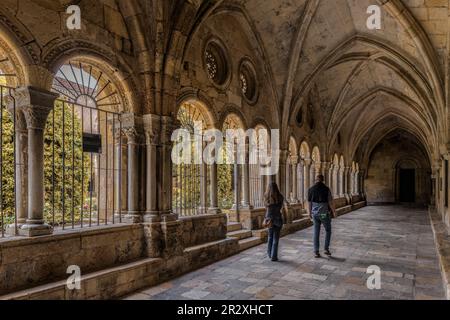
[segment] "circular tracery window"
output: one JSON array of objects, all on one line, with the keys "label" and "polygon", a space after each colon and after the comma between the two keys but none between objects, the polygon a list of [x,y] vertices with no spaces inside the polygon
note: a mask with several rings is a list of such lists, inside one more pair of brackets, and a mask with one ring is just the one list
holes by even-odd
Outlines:
[{"label": "circular tracery window", "polygon": [[241,91],[243,96],[249,104],[255,104],[257,100],[258,96],[257,91],[257,82],[256,73],[252,63],[248,60],[244,60],[241,64],[240,69],[240,73],[239,78]]},{"label": "circular tracery window", "polygon": [[215,84],[221,86],[225,85],[228,79],[229,75],[229,71],[227,61],[225,57],[225,53],[223,48],[218,42],[214,41],[210,41],[206,46],[204,53],[204,62],[207,75],[210,80]]}]

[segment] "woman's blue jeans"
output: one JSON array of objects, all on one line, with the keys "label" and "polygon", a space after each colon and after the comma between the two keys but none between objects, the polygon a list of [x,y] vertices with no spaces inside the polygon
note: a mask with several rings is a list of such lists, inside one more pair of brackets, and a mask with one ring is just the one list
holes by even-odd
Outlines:
[{"label": "woman's blue jeans", "polygon": [[320,238],[321,226],[323,223],[326,232],[325,243],[325,250],[329,250],[331,241],[332,228],[331,223],[331,216],[326,219],[321,220],[319,216],[313,216],[314,224],[314,249],[317,254],[320,250]]},{"label": "woman's blue jeans", "polygon": [[283,228],[274,226],[275,227],[273,227],[269,229],[268,245],[268,256],[273,259],[278,259],[278,249],[281,230]]}]

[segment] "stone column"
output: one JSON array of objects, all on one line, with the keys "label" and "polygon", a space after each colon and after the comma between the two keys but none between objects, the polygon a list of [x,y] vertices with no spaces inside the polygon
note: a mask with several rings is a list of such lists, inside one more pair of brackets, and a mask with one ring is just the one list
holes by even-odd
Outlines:
[{"label": "stone column", "polygon": [[[27,143],[28,151],[28,170],[27,174],[28,180],[27,218],[25,222],[22,211],[20,219],[22,224],[19,229],[19,235],[31,237],[52,234],[53,228],[44,222],[44,131],[47,119],[54,106],[54,103],[58,95],[56,94],[32,87],[24,87],[16,90],[16,111],[21,110],[25,118],[28,135]],[[23,206],[23,193],[20,197]],[[18,188],[22,187],[19,183]]]},{"label": "stone column", "polygon": [[350,204],[351,196],[350,188],[351,176],[351,168],[349,167],[344,167],[344,196]]},{"label": "stone column", "polygon": [[[321,172],[322,174],[325,178],[325,183],[332,189],[331,181],[332,179],[330,177],[330,163],[328,162],[323,162],[321,168]],[[320,172],[320,169],[319,170]]]},{"label": "stone column", "polygon": [[[17,222],[19,227],[26,223],[27,215],[27,208],[28,200],[27,202],[28,180],[27,176],[28,174],[28,156],[27,152],[28,138],[28,133],[26,121],[24,115],[20,110],[16,110],[16,118],[15,143],[16,165],[16,177],[17,185],[16,190],[17,212]],[[12,117],[14,114],[14,110],[9,110]]]},{"label": "stone column", "polygon": [[128,156],[127,171],[128,174],[127,179],[128,192],[127,196],[128,212],[125,218],[127,222],[134,223],[138,223],[143,222],[143,213],[139,205],[140,183],[140,167],[139,156],[140,146],[142,139],[143,132],[142,131],[142,119],[137,117],[133,114],[124,114],[122,117],[123,129],[127,139],[127,158]]},{"label": "stone column", "polygon": [[286,193],[290,190],[287,190],[287,180],[286,169],[289,152],[288,150],[280,150],[279,157],[279,171],[277,175],[278,185],[281,192],[286,198],[287,199],[289,198],[289,194]]},{"label": "stone column", "polygon": [[[15,178],[16,182],[15,199],[17,203],[16,209],[17,211],[17,227],[19,228],[26,223],[28,212],[28,200],[27,202],[28,194],[28,157],[27,153],[28,137],[28,132],[25,117],[21,110],[14,110],[13,103],[12,101],[6,101],[11,109],[8,110],[13,118],[15,112],[16,121],[15,140],[16,170],[16,176]],[[7,226],[6,233],[12,236],[16,235],[16,226],[14,223]]]},{"label": "stone column", "polygon": [[248,144],[246,144],[244,154],[245,158],[244,159],[244,163],[242,166],[242,191],[241,195],[242,195],[241,207],[244,209],[252,209],[252,205],[250,203],[250,176],[249,153]]},{"label": "stone column", "polygon": [[305,160],[304,161],[304,192],[303,196],[304,198],[304,202],[306,202],[308,197],[308,193],[310,186],[310,174],[311,168],[310,170],[311,164],[311,160],[307,159]]},{"label": "stone column", "polygon": [[208,195],[208,166],[203,160],[201,165],[200,163],[200,206],[199,210],[201,214],[203,214],[207,213],[208,207],[207,209]]},{"label": "stone column", "polygon": [[215,161],[214,163],[210,165],[210,208],[208,209],[208,213],[211,214],[217,214],[221,213],[221,211],[218,205],[218,190],[217,169],[217,165]]},{"label": "stone column", "polygon": [[118,219],[122,218],[118,215],[127,212],[127,178],[126,174],[127,162],[127,157],[123,155],[127,149],[127,145],[123,138],[125,138],[120,128],[116,128],[116,130],[114,133],[115,144],[114,165],[116,173],[115,174],[115,205],[115,213]]},{"label": "stone column", "polygon": [[157,147],[159,136],[158,134],[160,130],[160,118],[159,116],[148,114],[150,115],[144,115],[143,119],[144,123],[144,130],[146,141],[146,202],[146,211],[144,217],[144,222],[158,222],[160,219],[158,208],[158,201],[157,160]]},{"label": "stone column", "polygon": [[337,184],[336,169],[334,164],[331,164],[329,167],[328,178],[330,190],[331,190],[334,198],[336,198],[337,190]]},{"label": "stone column", "polygon": [[357,172],[354,173],[353,182],[353,195],[358,195],[358,185],[359,173]]},{"label": "stone column", "polygon": [[160,191],[158,198],[161,217],[164,221],[172,221],[177,219],[177,216],[172,213],[172,153],[172,144],[171,137],[175,129],[179,127],[178,123],[172,117],[166,116],[161,116],[161,139],[159,163],[158,171],[160,171],[160,181],[158,186]]},{"label": "stone column", "polygon": [[364,181],[365,177],[365,170],[360,170],[359,175],[359,179],[358,184],[359,188],[358,192],[360,196],[364,199],[365,199]]},{"label": "stone column", "polygon": [[291,157],[292,173],[292,186],[293,190],[292,191],[293,195],[291,200],[293,204],[294,203],[298,203],[299,202],[298,195],[298,174],[297,176],[298,170],[298,157],[294,157]]},{"label": "stone column", "polygon": [[284,192],[285,196],[288,201],[291,201],[291,191],[292,193],[291,186],[291,176],[292,174],[290,161],[288,160],[286,164],[285,171],[285,179],[284,186],[285,190]]},{"label": "stone column", "polygon": [[440,166],[436,165],[432,167],[432,177],[431,175],[432,183],[431,181],[432,185],[431,204],[432,206],[436,206],[439,202],[438,195],[438,191],[439,171],[439,167]]},{"label": "stone column", "polygon": [[338,193],[340,198],[344,198],[345,196],[345,176],[345,168],[343,167],[339,167],[339,173],[338,171],[339,179],[339,191]]}]

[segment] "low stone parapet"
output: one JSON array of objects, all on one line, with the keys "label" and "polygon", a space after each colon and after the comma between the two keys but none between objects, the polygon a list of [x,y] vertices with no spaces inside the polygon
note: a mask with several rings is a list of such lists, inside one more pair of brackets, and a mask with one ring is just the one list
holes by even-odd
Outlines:
[{"label": "low stone parapet", "polygon": [[0,240],[0,250],[1,254],[0,267],[0,294],[5,294],[11,292],[68,277],[67,268],[72,265],[78,266],[82,273],[93,272],[142,258],[144,253],[144,235],[141,225],[116,225],[107,227],[96,227],[88,229],[68,230],[57,234],[35,238],[23,238],[19,237],[11,239],[7,238]]},{"label": "low stone parapet", "polygon": [[447,299],[450,300],[450,236],[447,228],[440,215],[436,212],[435,208],[431,207],[429,211],[435,242],[437,248],[444,288],[446,295]]},{"label": "low stone parapet", "polygon": [[224,214],[216,214],[214,215],[203,215],[188,217],[181,217],[180,219],[183,224],[183,241],[184,247],[190,247],[216,241],[222,240],[226,238],[227,230],[227,216]]}]

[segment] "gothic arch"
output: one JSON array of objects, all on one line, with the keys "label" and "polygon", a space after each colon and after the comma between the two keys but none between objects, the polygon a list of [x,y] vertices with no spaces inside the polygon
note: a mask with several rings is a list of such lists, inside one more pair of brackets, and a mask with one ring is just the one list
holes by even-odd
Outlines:
[{"label": "gothic arch", "polygon": [[220,128],[216,126],[218,122],[213,112],[213,108],[203,100],[196,97],[190,97],[186,96],[178,102],[177,115],[181,107],[185,104],[190,104],[194,106],[201,114],[206,126],[204,129],[213,129]]},{"label": "gothic arch", "polygon": [[308,142],[304,141],[301,143],[300,150],[300,156],[302,159],[303,160],[311,160],[311,155],[310,148]]},{"label": "gothic arch", "polygon": [[235,116],[239,121],[242,129],[246,130],[249,128],[246,121],[244,116],[238,108],[232,105],[229,105],[224,108],[224,110],[221,114],[221,116],[219,122],[219,128],[223,128],[225,122],[229,116]]},{"label": "gothic arch", "polygon": [[82,47],[77,47],[72,43],[69,49],[65,49],[59,46],[54,49],[53,53],[49,53],[48,58],[48,67],[54,75],[50,84],[50,88],[57,73],[62,66],[72,61],[80,61],[96,68],[108,77],[117,88],[123,105],[123,111],[138,114],[144,113],[139,103],[140,99],[136,94],[137,87],[133,78],[133,71],[125,64],[123,64],[116,60],[112,60],[112,58],[95,51],[92,46],[91,48]]}]

